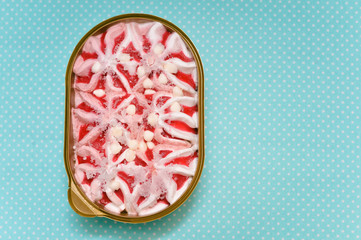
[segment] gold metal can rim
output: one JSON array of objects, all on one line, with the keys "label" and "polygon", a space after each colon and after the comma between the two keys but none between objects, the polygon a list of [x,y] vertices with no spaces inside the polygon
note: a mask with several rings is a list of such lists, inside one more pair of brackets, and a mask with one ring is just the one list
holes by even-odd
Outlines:
[{"label": "gold metal can rim", "polygon": [[[138,13],[131,13],[112,17],[100,23],[94,27],[83,36],[74,49],[67,65],[65,80],[65,88],[66,92],[65,105],[64,140],[64,161],[69,183],[68,196],[69,203],[75,212],[84,217],[89,217],[102,216],[117,221],[129,223],[143,223],[156,220],[169,214],[181,206],[189,197],[194,190],[199,181],[203,169],[204,161],[204,77],[203,66],[198,52],[195,46],[188,36],[178,27],[174,24],[162,18],[153,15]],[[71,150],[69,144],[69,139],[71,108],[70,98],[72,89],[73,67],[75,61],[86,40],[91,36],[117,22],[126,20],[149,20],[159,22],[168,28],[180,35],[190,49],[197,65],[198,85],[198,136],[199,140],[198,159],[198,163],[196,171],[190,184],[187,189],[177,201],[161,211],[151,215],[145,216],[116,215],[108,212],[90,200],[84,193],[76,182],[71,168],[69,154]]]}]

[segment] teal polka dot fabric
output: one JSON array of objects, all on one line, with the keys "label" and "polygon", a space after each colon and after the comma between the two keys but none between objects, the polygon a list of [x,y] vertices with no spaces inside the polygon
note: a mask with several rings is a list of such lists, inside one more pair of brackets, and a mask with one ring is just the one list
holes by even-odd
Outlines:
[{"label": "teal polka dot fabric", "polygon": [[[361,49],[361,1],[282,1],[278,0],[246,1],[64,1],[47,0],[39,1],[2,0],[0,6],[0,160],[0,239],[359,239],[361,234],[360,181],[361,73],[360,69]],[[174,23],[187,33],[198,49],[204,64],[205,76],[205,144],[206,155],[203,173],[198,185],[191,197],[175,212],[157,221],[134,225],[122,223],[104,218],[85,218],[76,214],[68,204],[67,195],[68,182],[63,161],[65,74],[67,63],[74,47],[84,34],[101,21],[117,15],[136,12],[157,15]]]}]

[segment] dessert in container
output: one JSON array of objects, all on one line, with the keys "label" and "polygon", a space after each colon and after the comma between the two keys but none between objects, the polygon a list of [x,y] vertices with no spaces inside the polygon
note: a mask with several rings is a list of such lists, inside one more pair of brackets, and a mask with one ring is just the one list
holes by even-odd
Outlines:
[{"label": "dessert in container", "polygon": [[[75,212],[84,217],[96,217],[94,216],[104,217],[123,222],[136,223],[140,223],[152,221],[163,217],[172,212],[182,205],[191,194],[195,188],[200,178],[204,162],[204,77],[203,68],[200,57],[194,45],[189,38],[183,31],[173,24],[161,18],[155,16],[144,14],[126,14],[114,17],[104,21],[93,28],[82,38],[76,46],[71,56],[67,67],[65,79],[66,83],[65,125],[64,148],[64,160],[69,182],[68,197],[69,203]],[[131,87],[135,89],[137,87],[142,91],[144,96],[134,97],[136,99],[141,100],[147,98],[147,94],[153,94],[149,103],[154,105],[153,109],[158,107],[163,110],[164,116],[176,116],[175,113],[180,112],[185,113],[187,108],[187,113],[191,118],[195,119],[196,126],[191,127],[195,129],[191,136],[195,136],[190,140],[189,148],[192,155],[188,156],[187,147],[181,148],[176,146],[163,155],[164,151],[160,150],[162,145],[166,145],[166,142],[157,142],[158,140],[154,140],[158,145],[154,146],[152,139],[156,130],[145,131],[145,127],[137,136],[141,133],[141,138],[144,136],[144,141],[136,137],[135,140],[129,140],[132,133],[130,129],[135,129],[128,126],[129,122],[121,122],[122,120],[115,121],[105,128],[96,125],[101,125],[101,121],[97,120],[97,124],[88,124],[83,131],[75,116],[80,105],[83,104],[80,110],[81,115],[94,116],[99,113],[95,111],[91,112],[91,108],[81,101],[87,102],[95,99],[101,100],[106,93],[101,89],[93,89],[89,92],[82,92],[79,90],[75,90],[75,81],[80,82],[78,72],[82,72],[82,67],[79,67],[79,61],[82,65],[87,60],[82,54],[85,48],[89,50],[89,38],[100,40],[101,36],[105,36],[102,41],[107,41],[106,38],[109,29],[115,29],[119,26],[129,26],[132,24],[138,29],[144,29],[138,26],[156,25],[156,22],[158,27],[153,28],[156,33],[157,29],[163,33],[162,28],[166,29],[167,34],[163,34],[163,44],[153,45],[147,40],[144,40],[142,48],[147,52],[152,51],[160,56],[163,51],[166,52],[163,47],[167,46],[164,42],[169,40],[164,38],[164,35],[177,36],[172,39],[182,38],[181,46],[183,42],[187,49],[185,52],[188,53],[184,55],[182,51],[176,54],[170,54],[170,57],[164,58],[164,62],[159,63],[165,75],[161,72],[154,73],[152,69],[152,65],[155,60],[153,57],[147,57],[146,62],[150,67],[146,68],[152,73],[147,73],[149,77],[144,76],[144,68],[140,69],[141,64],[136,62],[144,61],[137,59],[134,48],[130,49],[123,49],[123,54],[115,46],[115,42],[125,41],[123,35],[121,40],[114,40],[113,54],[118,53],[116,60],[120,62],[118,70],[125,75],[131,76],[130,73],[131,70],[125,70],[121,62],[126,60],[130,67],[132,65],[129,61],[131,61],[136,65],[137,76],[133,87],[131,86],[130,77],[126,78],[128,82],[123,86],[124,90]],[[173,78],[173,74],[179,74],[179,78],[186,79],[185,75],[176,69],[174,71],[174,64],[167,60],[171,59],[180,58],[173,61],[194,62],[195,69],[192,73],[187,75],[196,79],[194,87],[195,95],[188,95],[187,87],[193,84],[186,80],[185,91],[185,96],[175,83],[175,85],[172,83],[168,86],[173,88],[173,94],[166,100],[162,101],[154,100],[156,95],[152,88],[153,84],[160,84],[164,79]],[[89,153],[90,157],[85,156],[91,151],[92,145],[86,146],[78,144],[87,137],[92,140],[92,144],[96,144],[97,139],[102,139],[103,143],[101,148],[103,152],[99,159],[104,159],[113,157],[114,165],[113,169],[119,166],[116,170],[118,175],[114,175],[114,180],[106,179],[106,171],[103,169],[101,173],[98,172],[96,176],[89,176],[89,171],[84,170],[79,170],[79,163],[85,163],[82,165],[96,166],[96,169],[100,169],[100,161],[92,158],[97,154]],[[170,132],[169,139],[173,141],[173,145],[177,145],[176,143],[182,139],[177,138],[177,132],[187,131],[183,129],[185,125],[176,120],[164,120],[164,122],[169,123],[170,129],[168,126]],[[156,168],[156,163],[150,163],[154,160],[153,153],[158,154],[157,156],[161,161],[165,162],[168,156],[169,161],[165,166],[172,166],[178,170],[166,171],[161,178],[161,170]],[[121,108],[123,103],[128,104],[126,109],[118,110],[127,117],[127,114],[134,115],[136,110],[132,108],[141,106],[141,102],[136,104],[125,103],[124,99],[115,108]],[[147,116],[148,122],[143,124],[158,124],[162,121],[157,119],[163,119],[163,115],[157,115],[157,118],[152,118],[157,114],[150,111]],[[191,168],[193,172],[185,177],[182,174],[183,168],[176,168],[179,161],[188,161],[188,165],[187,172]],[[91,60],[92,68],[91,66],[92,75],[99,71],[100,65],[97,60]],[[133,161],[138,158],[138,150],[141,157],[144,151],[151,152],[150,157],[142,162],[139,160]],[[110,196],[114,196],[115,191],[121,191],[122,191],[119,204],[113,204],[114,202]],[[196,110],[190,113],[189,100],[192,96],[196,98],[195,108]],[[97,183],[101,181],[106,182],[102,187],[95,188],[94,192],[92,192],[95,184],[93,180],[97,177],[101,180],[96,179]],[[103,129],[100,134],[101,138],[90,137],[90,135],[97,131],[95,128]],[[143,163],[148,172],[143,173],[148,177],[141,180],[140,174]],[[173,188],[169,187],[171,184],[163,181],[160,185],[155,185],[159,178],[161,182],[166,179],[175,180],[172,183]],[[132,203],[135,207],[133,212],[133,207],[129,207],[127,201],[129,194],[129,199],[137,201],[137,205]],[[139,171],[136,176],[131,173],[127,172],[123,174],[123,169],[128,169],[130,172],[133,169]],[[152,190],[147,192],[147,186],[153,190],[154,185],[158,195],[153,195]],[[116,140],[117,134],[122,134],[121,127],[128,135],[124,132],[124,137],[120,137]],[[171,130],[176,122],[182,128]],[[124,186],[122,186],[128,184],[128,195],[125,194]],[[100,190],[98,189],[103,189],[101,193],[103,197],[95,196]],[[155,178],[149,171],[154,168],[155,174]],[[140,114],[143,117],[145,111],[143,107]],[[140,145],[145,146],[145,150],[140,150]],[[115,146],[109,142],[115,140]],[[105,109],[110,108],[110,101]],[[96,53],[94,59],[100,58]],[[158,186],[163,187],[163,190],[159,190]],[[106,116],[100,114],[103,120]],[[86,180],[85,183],[80,180],[84,178]],[[132,176],[132,183],[128,179]],[[191,57],[184,56],[190,53]],[[89,76],[87,84],[91,81]],[[160,147],[156,153],[157,146],[161,146]],[[179,180],[177,177],[178,176],[184,180]],[[87,100],[81,100],[84,98],[90,98]],[[173,99],[177,100],[171,104]],[[124,151],[121,153],[122,145]],[[128,92],[125,92],[130,99]],[[85,108],[86,112],[81,113]],[[162,185],[169,185],[167,188]],[[132,122],[134,118],[129,118]],[[144,156],[149,156],[149,154],[144,154]],[[151,38],[150,42],[155,40]],[[137,198],[133,197],[136,195],[137,191]],[[112,78],[108,76],[104,75],[105,77]],[[112,81],[108,79],[104,81]],[[159,103],[164,105],[156,105]],[[87,117],[83,117],[88,121]],[[165,109],[166,105],[169,108]],[[151,119],[150,114],[153,114]],[[114,157],[110,154],[115,154]],[[181,172],[178,175],[177,171]],[[134,182],[137,182],[136,187]],[[145,56],[152,56],[150,54]],[[100,174],[103,178],[99,177]],[[124,62],[124,66],[127,66]],[[114,104],[113,98],[111,98]],[[138,161],[138,164],[134,163]],[[168,193],[173,191],[174,193]],[[103,49],[104,55],[105,50]],[[91,58],[93,57],[88,54]],[[149,150],[154,148],[154,150]],[[168,189],[173,189],[172,191]]]}]

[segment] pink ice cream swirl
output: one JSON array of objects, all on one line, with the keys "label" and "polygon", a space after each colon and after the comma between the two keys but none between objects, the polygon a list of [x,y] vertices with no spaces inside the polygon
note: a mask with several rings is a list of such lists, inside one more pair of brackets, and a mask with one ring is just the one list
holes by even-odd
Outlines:
[{"label": "pink ice cream swirl", "polygon": [[161,211],[177,200],[187,189],[194,175],[198,161],[198,119],[197,68],[192,55],[183,40],[177,33],[168,31],[162,24],[155,22],[138,23],[130,22],[113,25],[101,34],[89,37],[75,63],[73,69],[75,76],[73,88],[75,97],[72,117],[74,144],[75,178],[88,198],[113,213],[126,212],[131,215],[148,215]]}]

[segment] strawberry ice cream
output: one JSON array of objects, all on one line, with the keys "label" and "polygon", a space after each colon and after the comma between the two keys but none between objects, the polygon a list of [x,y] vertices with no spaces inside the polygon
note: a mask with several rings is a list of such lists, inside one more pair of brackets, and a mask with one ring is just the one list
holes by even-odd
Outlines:
[{"label": "strawberry ice cream", "polygon": [[74,105],[72,109],[72,119],[74,142],[74,171],[75,179],[90,200],[103,206],[108,212],[143,216],[158,212],[166,208],[180,197],[188,187],[196,170],[198,161],[198,119],[197,68],[191,53],[182,39],[177,33],[168,31],[163,25],[157,22],[123,22],[112,26],[102,33],[88,38],[74,64],[73,71],[75,75],[73,87],[74,93]]}]

